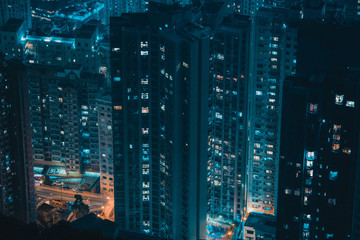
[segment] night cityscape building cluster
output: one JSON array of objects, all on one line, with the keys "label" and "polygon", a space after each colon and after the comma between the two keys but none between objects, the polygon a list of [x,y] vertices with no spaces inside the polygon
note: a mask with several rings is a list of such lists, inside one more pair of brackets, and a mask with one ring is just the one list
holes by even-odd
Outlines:
[{"label": "night cityscape building cluster", "polygon": [[[4,0],[0,4],[0,214],[15,218],[26,224],[36,223],[43,229],[67,220],[74,229],[96,230],[106,237],[114,239],[245,239],[360,239],[360,60],[360,2],[356,0],[234,0],[214,1],[186,0],[176,1],[114,0]],[[44,234],[34,230],[34,236]]]}]

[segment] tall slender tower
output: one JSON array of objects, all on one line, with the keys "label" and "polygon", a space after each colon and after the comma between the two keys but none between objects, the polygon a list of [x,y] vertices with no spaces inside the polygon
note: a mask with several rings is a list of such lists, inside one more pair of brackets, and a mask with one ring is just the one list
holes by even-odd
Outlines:
[{"label": "tall slender tower", "polygon": [[209,213],[216,216],[221,215],[226,218],[233,219],[243,213],[245,183],[247,130],[246,126],[247,106],[248,62],[248,40],[250,29],[250,22],[248,17],[232,15],[222,19],[220,25],[214,28],[213,35],[210,41],[210,49],[211,53],[210,64],[209,104],[208,123],[208,187],[209,197],[208,201]]},{"label": "tall slender tower", "polygon": [[298,79],[287,82],[284,89],[280,160],[278,203],[277,239],[359,239],[358,226],[358,213],[359,199],[358,195],[359,169],[359,136],[360,128],[359,123],[360,111],[359,104],[360,98],[359,71],[354,74],[336,74],[332,73],[314,74],[308,79]]},{"label": "tall slender tower", "polygon": [[5,215],[15,217],[27,223],[36,222],[35,205],[35,196],[32,153],[31,136],[27,90],[26,77],[26,68],[20,63],[14,60],[5,60],[3,56],[0,56],[0,147],[0,212]]},{"label": "tall slender tower", "polygon": [[209,36],[198,27],[188,22],[184,17],[189,12],[176,6],[155,4],[148,13],[134,14],[124,14],[121,18],[111,18],[111,64],[112,76],[114,176],[115,220],[123,229],[174,239],[205,239],[207,188],[206,190],[207,134],[207,118],[208,108],[207,101],[209,58]]},{"label": "tall slender tower", "polygon": [[286,76],[295,74],[297,37],[297,30],[290,24],[291,16],[291,12],[284,9],[263,9],[258,12],[251,29],[250,64],[251,84],[249,84],[249,98],[250,102],[249,113],[249,134],[247,184],[247,212],[260,212],[270,214],[276,214],[278,175],[279,147],[280,133],[282,92],[283,82]]}]

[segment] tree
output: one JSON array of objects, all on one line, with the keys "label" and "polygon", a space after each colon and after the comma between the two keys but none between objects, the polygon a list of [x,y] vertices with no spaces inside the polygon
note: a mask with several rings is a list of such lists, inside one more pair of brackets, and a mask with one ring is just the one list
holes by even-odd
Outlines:
[{"label": "tree", "polygon": [[72,212],[75,214],[76,218],[79,218],[89,213],[89,206],[83,203],[83,200],[81,195],[77,194],[73,197],[76,199],[71,207]]}]

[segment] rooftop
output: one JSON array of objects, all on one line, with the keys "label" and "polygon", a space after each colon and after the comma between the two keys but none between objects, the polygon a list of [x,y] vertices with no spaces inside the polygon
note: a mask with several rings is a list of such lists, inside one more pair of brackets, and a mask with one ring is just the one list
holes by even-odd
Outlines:
[{"label": "rooftop", "polygon": [[260,213],[251,212],[253,213],[250,213],[246,221],[245,226],[254,228],[256,230],[268,233],[275,234],[276,230],[276,220],[274,216],[262,214]]},{"label": "rooftop", "polygon": [[13,19],[9,19],[8,21],[1,30],[3,31],[10,32],[17,32],[20,28],[23,25],[24,21],[23,19],[17,19],[11,18]]},{"label": "rooftop", "polygon": [[79,38],[83,38],[88,39],[92,37],[96,31],[97,29],[97,25],[94,25],[84,24],[79,30],[77,37]]}]

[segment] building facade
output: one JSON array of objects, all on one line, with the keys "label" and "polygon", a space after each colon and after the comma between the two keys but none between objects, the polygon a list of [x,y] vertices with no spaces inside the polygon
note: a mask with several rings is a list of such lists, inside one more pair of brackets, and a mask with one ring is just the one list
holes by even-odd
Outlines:
[{"label": "building facade", "polygon": [[81,174],[85,171],[95,172],[99,172],[99,155],[98,122],[98,115],[96,103],[97,91],[101,88],[104,83],[104,79],[102,75],[98,74],[89,74],[81,72],[81,68],[77,67],[65,69],[61,69],[38,66],[33,67],[28,76],[29,80],[29,103],[31,107],[31,119],[33,136],[32,137],[35,163],[42,165],[56,165],[64,167],[68,174]]},{"label": "building facade", "polygon": [[206,188],[207,134],[207,98],[209,51],[203,51],[209,47],[208,37],[203,37],[200,28],[190,24],[189,29],[185,28],[184,10],[175,6],[155,5],[154,9],[145,14],[132,14],[112,19],[111,28],[113,121],[115,200],[115,221],[127,230],[151,234],[156,236],[177,239],[205,239],[206,214],[207,210],[206,204],[207,194]]},{"label": "building facade", "polygon": [[276,236],[276,217],[274,216],[252,212],[253,213],[250,213],[244,225],[243,234],[243,239],[246,240],[256,240],[260,239],[273,240],[277,239]]},{"label": "building facade", "polygon": [[13,18],[18,19],[22,19],[25,21],[25,25],[27,29],[31,29],[31,11],[30,0],[4,0],[0,2],[0,28],[6,24],[9,19]]},{"label": "building facade", "polygon": [[6,216],[14,217],[26,223],[36,222],[35,203],[35,195],[32,153],[30,124],[29,113],[29,105],[27,100],[26,75],[26,67],[17,61],[7,59],[1,54],[0,59],[0,102],[1,109],[0,120],[0,212]]},{"label": "building facade", "polygon": [[249,118],[248,122],[249,132],[248,160],[247,181],[247,212],[258,212],[276,215],[277,190],[278,180],[278,170],[280,135],[282,90],[283,82],[286,76],[295,75],[297,39],[297,29],[290,24],[292,17],[291,12],[283,9],[261,9],[258,13],[251,27],[250,68],[249,101]]},{"label": "building facade", "polygon": [[283,121],[281,137],[278,210],[277,239],[358,239],[358,214],[356,210],[359,204],[357,187],[358,179],[357,172],[359,168],[358,160],[359,130],[359,74],[354,75],[313,75],[307,80],[298,80],[288,81],[284,89],[283,110]]},{"label": "building facade", "polygon": [[97,98],[98,119],[99,139],[99,157],[100,179],[100,192],[113,197],[114,195],[114,171],[113,154],[113,150],[112,115],[112,109],[111,92],[102,92]]},{"label": "building facade", "polygon": [[210,41],[210,47],[209,51],[211,52],[210,65],[209,99],[208,104],[209,108],[208,119],[208,190],[209,194],[208,199],[208,208],[209,213],[217,216],[221,215],[227,218],[232,219],[243,215],[245,188],[246,152],[247,130],[246,126],[247,106],[248,63],[247,59],[248,55],[250,24],[248,17],[237,16],[231,15],[231,16],[223,18],[220,25],[214,28],[213,34]]}]

